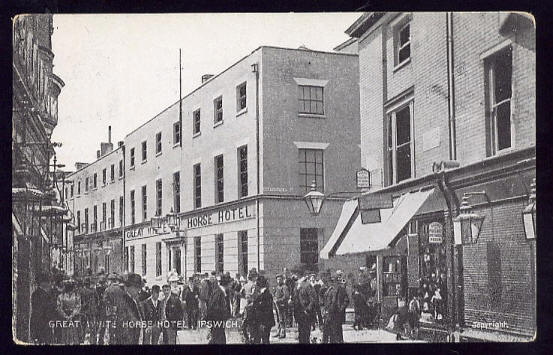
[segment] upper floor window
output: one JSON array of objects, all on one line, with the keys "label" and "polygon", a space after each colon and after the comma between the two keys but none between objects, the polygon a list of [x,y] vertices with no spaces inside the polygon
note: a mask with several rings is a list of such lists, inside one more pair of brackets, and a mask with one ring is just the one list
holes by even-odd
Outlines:
[{"label": "upper floor window", "polygon": [[162,151],[162,133],[160,132],[159,131],[156,135],[156,154],[160,154]]},{"label": "upper floor window", "polygon": [[246,82],[243,83],[236,87],[237,106],[237,112],[238,112],[246,108]]},{"label": "upper floor window", "polygon": [[214,123],[215,125],[223,121],[223,114],[222,95],[214,100]]},{"label": "upper floor window", "polygon": [[194,204],[194,208],[200,208],[201,206],[201,167],[200,163],[193,165],[193,177],[194,181],[193,182],[194,186],[193,193]]},{"label": "upper floor window", "polygon": [[219,155],[214,158],[215,172],[215,203],[219,203],[224,202],[224,172],[223,159],[223,155]]},{"label": "upper floor window", "polygon": [[70,197],[73,197],[74,195],[74,185],[72,185],[74,184],[70,185]]},{"label": "upper floor window", "polygon": [[133,224],[133,226],[136,222],[136,216],[135,211],[136,213],[135,204],[135,192],[136,191],[132,190],[130,192],[130,199],[131,217],[131,224]]},{"label": "upper floor window", "polygon": [[141,145],[142,149],[142,162],[145,162],[147,159],[147,142],[145,141],[143,141]]},{"label": "upper floor window", "polygon": [[324,175],[323,150],[319,149],[299,149],[299,168],[300,188],[306,193],[310,191],[312,183],[315,182],[318,191],[324,192]]},{"label": "upper floor window", "polygon": [[512,81],[512,49],[509,45],[508,47],[488,58],[485,63],[486,69],[486,82],[487,96],[486,100],[487,108],[487,120],[486,124],[487,132],[487,146],[488,156],[494,155],[503,150],[511,148],[513,144],[513,133],[511,115]]},{"label": "upper floor window", "polygon": [[93,178],[93,187],[96,188],[97,188],[97,173],[94,173]]},{"label": "upper floor window", "polygon": [[77,184],[77,195],[80,195],[81,193],[81,181],[78,181]]},{"label": "upper floor window", "polygon": [[198,109],[193,112],[193,135],[196,135],[200,133],[201,129],[201,113],[200,109]]},{"label": "upper floor window", "polygon": [[300,85],[299,88],[299,113],[314,114],[324,115],[324,104],[323,87],[316,86]]},{"label": "upper floor window", "polygon": [[173,141],[174,145],[179,144],[181,141],[181,133],[180,122],[175,122],[173,125]]},{"label": "upper floor window", "polygon": [[147,188],[146,186],[142,186],[141,193],[142,191],[142,220],[145,221],[147,220]]},{"label": "upper floor window", "polygon": [[248,196],[248,168],[247,159],[248,157],[247,146],[243,146],[238,148],[238,161],[239,167],[238,165],[239,173],[239,189],[238,193],[240,198]]},{"label": "upper floor window", "polygon": [[180,172],[175,172],[173,175],[173,193],[174,203],[173,201],[174,208],[174,212],[176,213],[180,213]]},{"label": "upper floor window", "polygon": [[135,148],[131,148],[130,151],[130,167],[133,168],[134,168],[135,164]]},{"label": "upper floor window", "polygon": [[105,167],[102,172],[102,181],[103,185],[105,185],[107,181],[107,171]]},{"label": "upper floor window", "polygon": [[89,177],[86,177],[85,180],[85,192],[88,192],[89,188],[90,181]]},{"label": "upper floor window", "polygon": [[163,180],[159,179],[157,180],[156,181],[156,216],[161,216],[162,214],[162,181]]},{"label": "upper floor window", "polygon": [[111,182],[114,182],[115,180],[115,169],[114,164],[111,164],[110,169],[110,178]]},{"label": "upper floor window", "polygon": [[414,176],[414,149],[412,136],[413,108],[413,100],[410,103],[388,113],[387,117],[386,136],[386,179],[388,185],[400,182]]},{"label": "upper floor window", "polygon": [[394,28],[394,65],[398,66],[409,60],[411,55],[410,50],[411,31],[410,30],[410,17],[404,17]]},{"label": "upper floor window", "polygon": [[123,160],[120,160],[119,163],[119,177],[123,177]]}]

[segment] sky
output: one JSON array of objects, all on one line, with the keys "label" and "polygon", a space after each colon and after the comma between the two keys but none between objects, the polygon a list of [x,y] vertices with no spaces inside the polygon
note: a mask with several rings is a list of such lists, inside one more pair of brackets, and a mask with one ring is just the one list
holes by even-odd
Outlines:
[{"label": "sky", "polygon": [[53,15],[54,31],[52,38],[54,56],[54,71],[65,83],[58,100],[58,123],[51,140],[62,143],[62,147],[56,149],[58,162],[66,165],[65,171],[73,171],[75,162],[93,162],[101,142],[108,142],[108,126],[112,125],[112,140],[114,147],[130,132],[178,100],[179,94],[179,48],[182,48],[182,92],[184,96],[200,85],[202,74],[217,74],[262,45],[296,48],[302,45],[314,50],[330,51],[349,37],[343,32],[362,14],[351,13],[323,13],[235,14],[179,14]]}]

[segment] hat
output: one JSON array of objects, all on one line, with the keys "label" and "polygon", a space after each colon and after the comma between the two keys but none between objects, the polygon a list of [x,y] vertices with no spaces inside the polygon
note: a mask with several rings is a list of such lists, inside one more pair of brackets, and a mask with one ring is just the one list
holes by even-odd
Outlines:
[{"label": "hat", "polygon": [[246,282],[246,279],[242,276],[241,275],[239,281],[242,282]]},{"label": "hat", "polygon": [[118,274],[114,273],[110,273],[107,277],[108,280],[116,281],[120,280],[120,276]]},{"label": "hat", "polygon": [[134,273],[129,273],[127,278],[125,282],[125,286],[134,286],[140,288],[143,286],[142,279],[143,278],[139,275]]},{"label": "hat", "polygon": [[248,279],[249,279],[253,277],[257,277],[258,275],[257,270],[256,268],[252,268],[248,273]]},{"label": "hat", "polygon": [[225,286],[229,284],[231,281],[230,277],[228,275],[224,274],[220,277],[219,283],[221,286]]},{"label": "hat", "polygon": [[256,281],[256,286],[263,288],[268,286],[268,282],[266,278],[263,276],[259,276]]},{"label": "hat", "polygon": [[167,281],[170,282],[174,282],[174,281],[178,282],[179,280],[179,276],[175,271],[171,271],[168,275]]}]

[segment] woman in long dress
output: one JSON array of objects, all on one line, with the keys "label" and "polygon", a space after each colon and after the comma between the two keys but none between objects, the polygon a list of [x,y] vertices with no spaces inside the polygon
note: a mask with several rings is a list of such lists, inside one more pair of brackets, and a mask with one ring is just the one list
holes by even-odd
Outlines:
[{"label": "woman in long dress", "polygon": [[74,322],[80,320],[81,300],[79,293],[75,289],[75,285],[74,281],[70,280],[65,283],[64,291],[58,295],[57,302],[57,310],[63,322],[68,320],[62,329],[61,336],[61,344],[68,345],[79,344],[79,327],[84,325]]}]

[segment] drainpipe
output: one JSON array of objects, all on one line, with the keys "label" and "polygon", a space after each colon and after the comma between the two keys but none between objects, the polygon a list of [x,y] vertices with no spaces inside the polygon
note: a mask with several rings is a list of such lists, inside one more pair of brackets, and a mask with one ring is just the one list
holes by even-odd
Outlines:
[{"label": "drainpipe", "polygon": [[255,118],[256,124],[256,192],[257,196],[256,201],[256,222],[257,244],[257,270],[260,271],[260,218],[259,214],[260,208],[259,202],[260,188],[260,147],[259,108],[259,64],[255,62],[252,66],[252,70],[255,74],[256,78],[256,114]]},{"label": "drainpipe", "polygon": [[447,71],[448,93],[448,118],[449,146],[449,160],[456,160],[456,128],[455,119],[454,76],[453,40],[453,33],[452,29],[453,23],[452,18],[454,13],[450,12],[446,12],[446,42],[447,50],[446,54],[447,58]]}]

